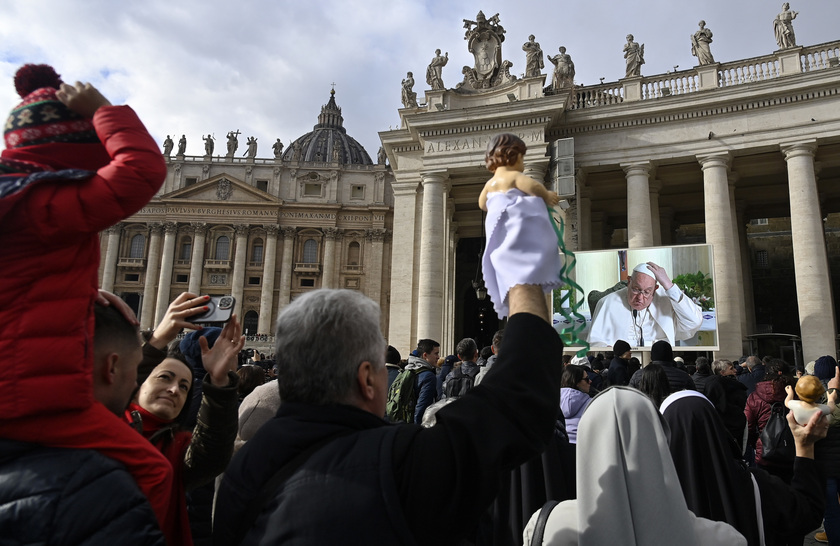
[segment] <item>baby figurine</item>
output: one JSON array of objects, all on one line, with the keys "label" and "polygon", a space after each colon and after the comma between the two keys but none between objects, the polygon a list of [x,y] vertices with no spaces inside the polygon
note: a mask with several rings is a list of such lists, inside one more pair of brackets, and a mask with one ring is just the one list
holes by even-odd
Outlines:
[{"label": "baby figurine", "polygon": [[[820,380],[815,376],[807,375],[802,377],[796,382],[795,391],[800,400],[794,400],[793,395],[794,389],[790,386],[785,387],[787,395],[785,399],[785,406],[791,410],[797,423],[802,424],[807,423],[814,412],[820,411],[825,415],[830,415],[833,408],[828,405],[815,403],[825,394],[825,389]],[[832,406],[835,398],[830,395],[829,402]]]},{"label": "baby figurine", "polygon": [[507,295],[511,287],[520,284],[541,285],[546,293],[562,285],[559,275],[561,265],[556,236],[547,206],[555,206],[560,200],[556,193],[545,188],[543,184],[523,174],[526,145],[521,139],[509,132],[494,136],[489,143],[485,155],[486,167],[495,174],[485,185],[479,197],[479,208],[488,212],[485,222],[487,243],[482,262],[485,284],[499,318],[504,318],[508,313]]}]

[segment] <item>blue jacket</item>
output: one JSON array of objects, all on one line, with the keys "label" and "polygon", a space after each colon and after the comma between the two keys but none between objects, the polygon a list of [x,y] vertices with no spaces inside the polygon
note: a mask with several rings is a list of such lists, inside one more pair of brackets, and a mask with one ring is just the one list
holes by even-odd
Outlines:
[{"label": "blue jacket", "polygon": [[415,407],[414,422],[418,424],[422,422],[423,415],[426,409],[436,401],[438,394],[436,370],[433,366],[421,358],[413,356],[409,356],[406,369],[417,369],[424,370],[416,375],[415,391],[417,394],[417,402]]},{"label": "blue jacket", "polygon": [[150,505],[126,470],[118,463],[92,450],[47,448],[35,445],[0,439],[0,544],[35,544],[47,546],[117,544],[121,546],[166,545]]}]

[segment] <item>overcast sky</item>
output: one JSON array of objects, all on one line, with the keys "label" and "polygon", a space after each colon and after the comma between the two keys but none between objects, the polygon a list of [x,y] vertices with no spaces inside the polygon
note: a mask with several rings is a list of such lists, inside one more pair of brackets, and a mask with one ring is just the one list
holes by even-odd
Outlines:
[{"label": "overcast sky", "polygon": [[[285,144],[312,130],[333,82],[348,134],[357,139],[374,159],[380,144],[378,132],[399,125],[400,83],[407,71],[414,71],[419,101],[427,88],[424,72],[437,47],[449,54],[450,60],[442,74],[447,89],[462,81],[461,67],[475,65],[464,40],[463,19],[474,19],[480,9],[489,17],[497,13],[507,33],[501,56],[513,63],[512,74],[524,72],[523,42],[533,33],[545,53],[554,55],[562,44],[576,63],[576,83],[587,85],[616,81],[624,75],[623,45],[628,32],[645,45],[644,76],[693,67],[689,38],[702,18],[714,33],[712,51],[717,61],[727,62],[770,54],[776,49],[772,21],[783,3],[772,0],[650,0],[646,2],[534,0],[528,2],[372,0],[227,0],[146,0],[129,2],[117,0],[5,0],[0,6],[0,105],[8,111],[19,101],[11,82],[16,69],[25,62],[51,63],[66,81],[92,81],[113,102],[134,106],[159,144],[170,133],[176,142],[182,133],[188,137],[187,155],[203,155],[202,134],[214,133],[218,151],[223,150],[226,131],[241,130],[239,154],[245,153],[245,136],[259,137],[258,157],[272,157],[270,146],[279,136]],[[790,8],[801,13],[794,22],[798,45],[814,45],[840,39],[840,0],[793,0]],[[548,85],[552,64],[545,62]]]}]

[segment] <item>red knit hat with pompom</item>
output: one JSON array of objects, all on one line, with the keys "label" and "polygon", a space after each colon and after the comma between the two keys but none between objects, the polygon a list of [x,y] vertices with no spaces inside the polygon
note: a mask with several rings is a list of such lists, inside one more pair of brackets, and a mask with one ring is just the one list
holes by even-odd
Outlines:
[{"label": "red knit hat with pompom", "polygon": [[23,101],[11,111],[4,130],[4,138],[7,149],[12,149],[48,143],[89,143],[100,142],[90,121],[69,109],[55,97],[62,81],[59,74],[49,65],[26,64],[17,71],[14,79],[15,87]]}]

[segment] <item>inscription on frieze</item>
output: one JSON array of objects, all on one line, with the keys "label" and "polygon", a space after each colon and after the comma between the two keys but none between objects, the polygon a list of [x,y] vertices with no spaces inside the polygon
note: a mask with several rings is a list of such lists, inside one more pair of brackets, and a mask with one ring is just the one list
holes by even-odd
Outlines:
[{"label": "inscription on frieze", "polygon": [[[459,138],[451,138],[440,140],[436,140],[426,139],[425,146],[425,154],[432,155],[452,153],[464,151],[484,151],[489,141],[495,134],[489,135],[467,136]],[[528,144],[533,143],[544,143],[544,134],[542,130],[537,130],[515,131],[507,131],[516,135]],[[506,131],[500,130],[499,133]]]}]

